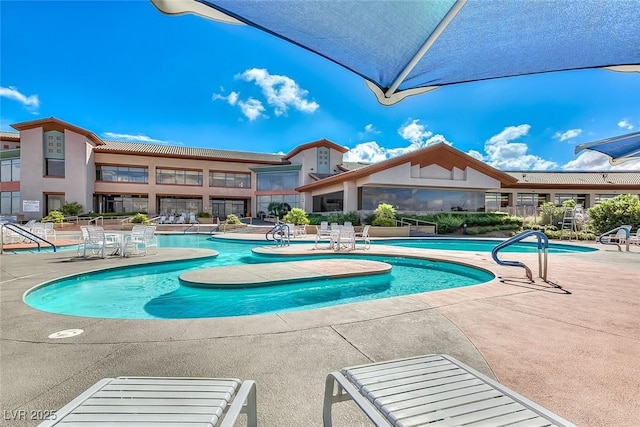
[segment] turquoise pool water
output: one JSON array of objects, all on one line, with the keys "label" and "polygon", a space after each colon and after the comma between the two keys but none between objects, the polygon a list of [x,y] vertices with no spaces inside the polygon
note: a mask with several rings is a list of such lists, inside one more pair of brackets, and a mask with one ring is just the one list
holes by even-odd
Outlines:
[{"label": "turquoise pool water", "polygon": [[[250,250],[257,244],[220,241],[198,236],[171,235],[161,237],[161,247],[196,247],[216,249],[220,256],[208,260],[186,261],[130,267],[76,276],[51,282],[28,293],[24,301],[35,308],[48,312],[86,317],[132,319],[166,319],[241,316],[302,310],[478,284],[491,280],[494,276],[486,271],[447,262],[383,256],[364,256],[360,258],[386,262],[392,265],[392,272],[383,275],[321,280],[248,289],[203,289],[179,285],[178,276],[187,270],[237,264],[264,263],[266,268],[276,268],[280,258],[266,257],[253,254]],[[287,257],[286,260],[319,259],[315,257]]]},{"label": "turquoise pool water", "polygon": [[[491,252],[495,246],[504,241],[503,240],[477,239],[463,239],[459,238],[441,239],[434,238],[432,239],[393,239],[386,241],[375,241],[374,244],[390,244],[394,246],[444,250],[451,250],[481,252]],[[599,249],[588,247],[566,244],[554,243],[550,243],[548,253],[564,253],[591,252]],[[537,242],[518,242],[501,250],[500,252],[518,252],[533,253],[537,252]]]}]

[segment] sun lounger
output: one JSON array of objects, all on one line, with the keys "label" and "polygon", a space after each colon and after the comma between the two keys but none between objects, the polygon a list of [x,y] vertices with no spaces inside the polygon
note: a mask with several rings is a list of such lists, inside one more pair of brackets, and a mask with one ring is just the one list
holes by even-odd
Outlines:
[{"label": "sun lounger", "polygon": [[411,426],[447,426],[476,425],[481,426],[514,425],[569,426],[574,425],[448,355],[426,355],[346,368],[328,375],[325,390],[323,417],[325,427],[332,426],[331,410],[334,403],[352,399],[376,426],[406,427]]},{"label": "sun lounger", "polygon": [[46,427],[58,425],[83,425],[95,427],[116,425],[136,427],[153,426],[213,426],[228,427],[233,426],[240,413],[246,413],[248,427],[257,427],[256,398],[256,390],[254,381],[241,381],[237,379],[205,378],[145,377],[120,377],[103,379],[56,412],[55,417],[40,424],[39,427]]}]

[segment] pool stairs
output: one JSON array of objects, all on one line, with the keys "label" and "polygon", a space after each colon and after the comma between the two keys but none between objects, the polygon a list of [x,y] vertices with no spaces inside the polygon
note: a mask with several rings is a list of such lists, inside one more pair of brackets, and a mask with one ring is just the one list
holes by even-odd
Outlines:
[{"label": "pool stairs", "polygon": [[492,258],[498,265],[518,267],[524,268],[528,279],[533,282],[533,276],[530,268],[525,264],[520,261],[512,261],[502,260],[498,258],[498,252],[503,249],[526,238],[533,236],[537,238],[538,248],[538,274],[546,283],[547,279],[547,264],[548,248],[549,244],[547,236],[543,232],[532,230],[528,230],[514,236],[507,240],[497,245],[492,251]]}]

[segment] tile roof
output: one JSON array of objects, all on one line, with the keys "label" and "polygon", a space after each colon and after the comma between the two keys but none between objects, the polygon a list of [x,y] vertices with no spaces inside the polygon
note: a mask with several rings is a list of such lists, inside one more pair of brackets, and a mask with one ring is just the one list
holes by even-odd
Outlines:
[{"label": "tile roof", "polygon": [[602,171],[596,172],[592,171],[586,172],[561,172],[559,171],[551,172],[511,171],[505,172],[518,180],[517,186],[521,186],[530,184],[545,185],[640,185],[640,172],[626,171]]},{"label": "tile roof", "polygon": [[171,157],[195,158],[228,160],[275,164],[289,164],[284,160],[282,155],[228,150],[201,148],[182,146],[158,145],[117,141],[105,140],[105,145],[96,147],[95,151],[107,153],[109,152],[148,155],[157,155]]},{"label": "tile roof", "polygon": [[345,171],[348,171],[362,168],[371,165],[371,163],[355,162],[342,162],[342,164],[338,166]]},{"label": "tile roof", "polygon": [[5,139],[18,140],[20,139],[20,135],[19,132],[14,132],[0,131],[0,139]]}]

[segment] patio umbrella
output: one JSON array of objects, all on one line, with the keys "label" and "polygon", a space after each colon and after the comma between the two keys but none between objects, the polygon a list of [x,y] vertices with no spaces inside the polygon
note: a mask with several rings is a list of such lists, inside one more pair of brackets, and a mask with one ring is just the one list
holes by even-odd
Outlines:
[{"label": "patio umbrella", "polygon": [[150,0],[161,11],[168,14],[192,13],[223,22],[251,25],[327,58],[363,77],[382,105],[393,105],[408,96],[426,92],[442,86],[489,79],[575,69],[606,68],[617,71],[640,71],[640,3],[636,0],[408,0],[399,1],[379,0],[280,1],[246,0]]},{"label": "patio umbrella", "polygon": [[593,150],[604,154],[610,156],[609,162],[613,165],[617,165],[627,161],[640,159],[640,132],[637,132],[629,134],[623,135],[598,141],[579,145],[575,147],[575,155],[581,151],[586,150]]}]

